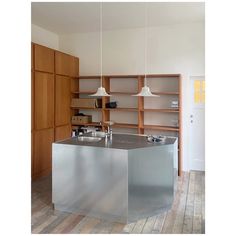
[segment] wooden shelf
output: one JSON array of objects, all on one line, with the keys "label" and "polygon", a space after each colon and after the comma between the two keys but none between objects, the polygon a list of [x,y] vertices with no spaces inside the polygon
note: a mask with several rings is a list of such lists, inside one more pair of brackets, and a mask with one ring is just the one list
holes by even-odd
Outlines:
[{"label": "wooden shelf", "polygon": [[125,78],[129,78],[138,79],[139,77],[139,75],[106,75],[103,77],[112,79],[116,78],[114,79]]},{"label": "wooden shelf", "polygon": [[179,94],[179,92],[152,92],[153,94],[158,95],[174,95],[178,96]]},{"label": "wooden shelf", "polygon": [[70,93],[74,94],[93,94],[97,92],[95,91],[75,91]]},{"label": "wooden shelf", "polygon": [[101,108],[97,108],[83,107],[71,107],[71,109],[80,110],[91,110],[100,111],[103,109]]},{"label": "wooden shelf", "polygon": [[146,112],[144,111],[149,112],[156,112],[171,113],[178,113],[179,111],[179,109],[152,109],[144,108],[146,109],[142,109],[139,111]]},{"label": "wooden shelf", "polygon": [[116,111],[126,111],[137,112],[138,110],[138,108],[106,108],[103,110]]},{"label": "wooden shelf", "polygon": [[140,128],[147,129],[159,130],[168,131],[174,131],[178,132],[179,131],[179,127],[168,126],[154,125],[144,125]]},{"label": "wooden shelf", "polygon": [[[179,79],[181,75],[179,74],[149,74],[147,75],[146,75],[146,78],[175,78]],[[145,76],[145,75],[141,75],[141,77],[145,77]]]},{"label": "wooden shelf", "polygon": [[78,79],[101,79],[101,76],[79,76]]},{"label": "wooden shelf", "polygon": [[139,93],[137,92],[111,92],[108,94],[115,95],[133,95]]},{"label": "wooden shelf", "polygon": [[98,122],[92,122],[90,123],[80,124],[78,125],[72,124],[72,126],[103,126]]},{"label": "wooden shelf", "polygon": [[128,128],[134,128],[134,129],[138,128],[138,124],[134,124],[122,123],[116,123],[111,127],[115,127]]}]

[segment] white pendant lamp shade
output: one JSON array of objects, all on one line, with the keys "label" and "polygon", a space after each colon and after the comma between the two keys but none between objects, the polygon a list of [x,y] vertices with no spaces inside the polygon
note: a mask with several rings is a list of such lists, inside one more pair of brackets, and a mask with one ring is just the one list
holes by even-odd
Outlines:
[{"label": "white pendant lamp shade", "polygon": [[104,96],[110,96],[106,91],[104,87],[102,85],[102,74],[103,76],[102,67],[102,61],[103,57],[102,52],[102,41],[103,37],[102,32],[102,2],[100,2],[100,53],[101,69],[100,67],[101,71],[100,86],[99,88],[98,88],[96,93],[89,96],[103,97]]},{"label": "white pendant lamp shade", "polygon": [[102,86],[98,88],[96,93],[89,96],[95,96],[99,97],[104,96],[110,96],[106,91],[104,87],[102,87]]},{"label": "white pendant lamp shade", "polygon": [[152,94],[149,87],[145,85],[146,86],[142,87],[141,91],[139,91],[141,92],[135,95],[132,96],[137,96],[152,97],[161,97],[158,95]]},{"label": "white pendant lamp shade", "polygon": [[147,86],[146,77],[147,60],[147,6],[148,6],[146,2],[145,5],[145,29],[144,38],[145,42],[144,49],[145,49],[144,51],[145,55],[144,60],[145,68],[144,85],[141,90],[138,94],[132,96],[136,96],[151,97],[161,97],[158,95],[152,94],[152,92],[151,92],[149,87]]}]

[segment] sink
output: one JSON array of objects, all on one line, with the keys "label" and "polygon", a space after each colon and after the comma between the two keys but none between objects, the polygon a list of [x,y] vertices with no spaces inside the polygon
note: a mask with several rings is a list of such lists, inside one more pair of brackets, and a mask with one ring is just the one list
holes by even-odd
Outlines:
[{"label": "sink", "polygon": [[83,136],[79,136],[78,139],[78,141],[83,142],[97,142],[101,140],[103,138],[99,137],[91,137]]},{"label": "sink", "polygon": [[98,131],[100,132],[94,132],[90,135],[93,137],[105,137],[105,132]]}]

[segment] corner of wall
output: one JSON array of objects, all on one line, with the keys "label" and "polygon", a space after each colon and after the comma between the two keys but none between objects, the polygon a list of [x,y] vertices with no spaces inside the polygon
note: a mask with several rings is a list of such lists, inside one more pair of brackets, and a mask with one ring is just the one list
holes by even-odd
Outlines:
[{"label": "corner of wall", "polygon": [[43,45],[50,48],[57,50],[59,49],[59,36],[55,33],[47,30],[34,24],[31,24],[31,41],[38,44]]}]

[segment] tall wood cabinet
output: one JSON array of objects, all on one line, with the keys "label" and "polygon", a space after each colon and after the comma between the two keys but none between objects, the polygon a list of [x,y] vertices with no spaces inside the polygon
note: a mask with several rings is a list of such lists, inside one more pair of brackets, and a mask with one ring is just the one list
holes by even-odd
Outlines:
[{"label": "tall wood cabinet", "polygon": [[70,111],[70,105],[71,95],[70,91],[71,87],[71,82],[74,78],[79,76],[79,59],[73,56],[33,43],[31,45],[31,65],[31,100],[32,98],[31,107],[31,122],[32,164],[31,166],[32,170],[32,178],[35,179],[46,175],[51,172],[52,164],[52,142],[70,137],[71,132]]}]

